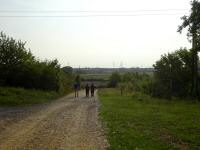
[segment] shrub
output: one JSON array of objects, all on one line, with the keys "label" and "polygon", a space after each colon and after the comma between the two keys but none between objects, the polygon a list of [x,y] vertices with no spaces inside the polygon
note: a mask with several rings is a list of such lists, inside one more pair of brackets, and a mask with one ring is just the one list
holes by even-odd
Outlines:
[{"label": "shrub", "polygon": [[25,45],[23,42],[14,40],[14,39],[7,36],[3,33],[1,31],[0,44],[0,86],[8,86],[21,87],[35,89],[49,90],[60,91],[64,91],[64,88],[71,87],[70,82],[68,82],[72,79],[66,79],[72,77],[66,74],[71,74],[69,73],[64,73],[61,69],[59,64],[57,60],[48,61],[48,60],[44,61],[40,61],[36,59],[35,58],[31,52],[26,50]]},{"label": "shrub", "polygon": [[110,86],[108,87],[117,87],[118,83],[121,81],[121,77],[119,73],[117,72],[115,72],[111,74],[110,81],[108,85]]},{"label": "shrub", "polygon": [[163,91],[160,93],[154,93],[154,95],[160,95],[171,94],[167,96],[176,96],[181,97],[186,96],[190,94],[191,81],[192,71],[191,73],[192,63],[192,57],[191,52],[186,49],[181,49],[172,53],[166,54],[162,56],[160,60],[159,60],[153,65],[155,70],[154,76],[156,81],[156,82],[155,86],[159,86],[155,89],[160,89],[157,91],[158,90],[153,91],[156,92]]}]

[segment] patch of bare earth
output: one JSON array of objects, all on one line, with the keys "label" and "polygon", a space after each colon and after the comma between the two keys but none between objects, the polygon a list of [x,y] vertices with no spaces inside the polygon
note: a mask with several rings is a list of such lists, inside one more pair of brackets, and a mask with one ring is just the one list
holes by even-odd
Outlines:
[{"label": "patch of bare earth", "polygon": [[176,145],[177,148],[181,150],[190,150],[190,148],[188,144],[179,139],[175,139],[173,136],[166,132],[167,133],[165,133],[160,136],[162,140],[166,142],[166,143],[170,143],[172,145]]},{"label": "patch of bare earth", "polygon": [[91,98],[85,98],[82,90],[80,93],[80,98],[73,98],[73,95],[71,95],[50,103],[26,108],[0,108],[0,149],[3,150],[55,150],[102,150],[106,149],[108,145],[106,140],[105,135],[98,118],[98,112],[99,102],[96,96]]}]

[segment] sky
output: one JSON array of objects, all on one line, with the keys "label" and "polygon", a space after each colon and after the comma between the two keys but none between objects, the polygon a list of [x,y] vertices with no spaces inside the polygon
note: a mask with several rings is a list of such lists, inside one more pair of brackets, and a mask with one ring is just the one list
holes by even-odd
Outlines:
[{"label": "sky", "polygon": [[56,59],[60,62],[61,66],[69,65],[73,67],[152,67],[155,61],[159,60],[161,55],[168,53],[183,47],[191,48],[191,43],[187,42],[186,31],[181,34],[177,32],[178,25],[182,23],[181,18],[184,14],[188,14],[190,10],[190,0],[33,0],[0,0],[0,30],[12,37],[19,40],[26,41],[26,48],[31,50],[34,55],[41,60],[50,59]]}]

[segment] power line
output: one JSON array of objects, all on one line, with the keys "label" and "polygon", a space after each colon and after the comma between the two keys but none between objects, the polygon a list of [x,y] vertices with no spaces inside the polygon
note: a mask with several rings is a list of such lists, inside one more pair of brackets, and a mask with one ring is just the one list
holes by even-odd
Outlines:
[{"label": "power line", "polygon": [[0,13],[125,13],[142,12],[161,12],[178,11],[187,11],[187,9],[153,9],[147,10],[149,9],[144,10],[146,9],[143,9],[139,10],[0,10]]},{"label": "power line", "polygon": [[[182,12],[183,10],[184,12],[188,9],[152,9],[150,10],[0,10],[0,17],[3,18],[42,18],[57,18],[76,17],[124,17],[143,16],[152,16],[171,15],[182,15],[187,14]],[[26,14],[26,15],[24,14],[25,12]]]},{"label": "power line", "polygon": [[0,15],[0,18],[66,18],[71,17],[69,18],[76,17],[130,17],[145,16],[168,16],[181,15],[185,15],[185,12],[184,14],[182,13],[178,13],[174,14],[123,14],[125,15],[121,14],[115,14],[117,15],[113,14],[97,15]]}]

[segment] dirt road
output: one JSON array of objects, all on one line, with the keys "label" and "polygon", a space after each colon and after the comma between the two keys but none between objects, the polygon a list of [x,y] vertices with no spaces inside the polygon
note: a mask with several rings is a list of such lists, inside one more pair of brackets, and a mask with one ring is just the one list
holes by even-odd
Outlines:
[{"label": "dirt road", "polygon": [[104,150],[108,146],[105,136],[98,118],[98,114],[99,102],[96,96],[92,98],[85,98],[83,91],[80,94],[80,98],[74,99],[72,94],[58,100],[54,101],[49,104],[44,104],[26,108],[0,108],[0,150]]}]

